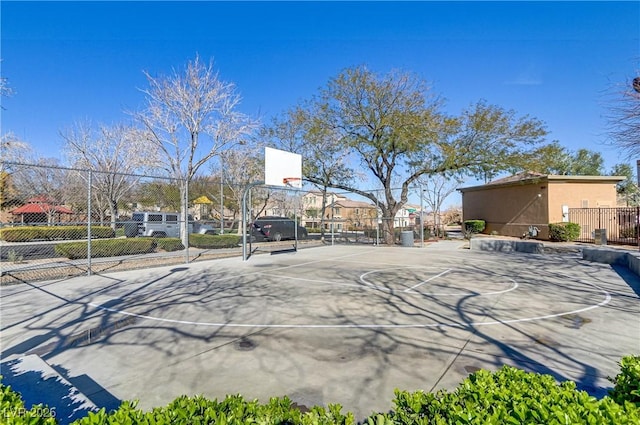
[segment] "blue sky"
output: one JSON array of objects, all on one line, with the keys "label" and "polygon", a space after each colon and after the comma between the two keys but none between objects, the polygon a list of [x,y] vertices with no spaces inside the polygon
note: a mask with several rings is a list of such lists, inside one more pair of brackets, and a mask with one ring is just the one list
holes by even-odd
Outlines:
[{"label": "blue sky", "polygon": [[446,110],[453,115],[480,99],[544,120],[550,132],[549,140],[556,140],[571,150],[585,148],[602,152],[609,170],[616,162],[629,162],[622,154],[604,145],[606,138],[607,91],[639,74],[640,54],[640,2],[177,2],[23,2],[1,1],[1,70],[16,94],[2,100],[2,133],[11,132],[31,144],[41,156],[60,158],[61,142],[59,132],[82,120],[110,124],[129,120],[124,111],[140,108],[146,83],[142,70],[161,75],[180,68],[197,54],[207,60],[213,58],[222,79],[234,82],[243,98],[242,111],[267,120],[311,95],[344,68],[365,64],[381,74],[397,68],[413,72],[432,83],[434,92],[447,99]]}]

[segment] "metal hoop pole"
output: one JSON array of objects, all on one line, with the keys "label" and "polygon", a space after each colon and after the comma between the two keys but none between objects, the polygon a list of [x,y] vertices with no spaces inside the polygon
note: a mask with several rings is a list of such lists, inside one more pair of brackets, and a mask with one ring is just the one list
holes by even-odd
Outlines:
[{"label": "metal hoop pole", "polygon": [[247,195],[253,187],[265,184],[262,182],[255,182],[247,185],[244,191],[242,199],[242,213],[241,217],[242,221],[242,229],[243,233],[242,238],[242,258],[244,262],[248,259],[246,246],[247,242]]}]

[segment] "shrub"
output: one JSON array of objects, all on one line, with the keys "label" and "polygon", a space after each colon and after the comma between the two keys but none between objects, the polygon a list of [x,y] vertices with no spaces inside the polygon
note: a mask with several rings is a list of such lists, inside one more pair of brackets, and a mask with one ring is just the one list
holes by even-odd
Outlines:
[{"label": "shrub", "polygon": [[579,423],[602,424],[638,423],[640,419],[640,411],[632,404],[619,405],[608,397],[598,400],[584,391],[577,391],[575,382],[569,381],[557,384],[552,376],[526,372],[509,366],[505,366],[495,373],[481,370],[469,376],[452,393],[445,390],[434,393],[395,391],[394,409],[386,415],[374,415],[369,423],[413,424],[418,423],[449,424],[522,424],[526,423],[557,424]]},{"label": "shrub", "polygon": [[617,403],[622,404],[626,401],[633,403],[640,409],[640,355],[635,356],[624,356],[619,363],[620,369],[620,373],[614,378],[610,378],[610,382],[614,383],[614,388],[608,393]]},{"label": "shrub", "polygon": [[580,225],[576,223],[568,222],[561,223],[549,223],[549,240],[557,242],[564,242],[573,241],[577,239],[580,235]]},{"label": "shrub", "polygon": [[[528,372],[507,366],[495,372],[482,370],[470,375],[451,392],[442,389],[436,393],[414,392],[395,390],[394,409],[387,413],[374,414],[362,422],[370,425],[435,424],[586,424],[611,425],[640,423],[640,409],[630,400],[637,396],[639,356],[623,357],[620,363],[622,370],[615,380],[614,396],[598,400],[584,391],[578,391],[574,382],[568,381],[557,384],[552,376]],[[339,404],[330,404],[327,408],[315,406],[303,414],[288,397],[272,398],[265,404],[246,400],[240,395],[229,395],[221,401],[207,399],[202,396],[188,397],[182,395],[164,407],[158,407],[146,412],[138,409],[136,402],[124,401],[118,409],[108,413],[104,408],[75,421],[73,425],[168,424],[218,424],[241,425],[248,424],[355,425],[353,413],[343,414]],[[6,424],[35,424],[52,425],[56,423],[51,414],[53,410],[41,405],[25,410],[21,396],[0,382],[0,413]]]},{"label": "shrub", "polygon": [[182,242],[179,238],[158,238],[155,239],[158,249],[161,249],[167,252],[177,251],[186,249]]},{"label": "shrub", "polygon": [[165,407],[157,408],[145,413],[137,409],[135,403],[125,402],[114,412],[108,413],[103,409],[96,413],[89,413],[87,417],[75,422],[74,425],[133,424],[153,423],[157,424],[188,425],[197,423],[204,424],[217,424],[242,425],[252,423],[268,424],[349,425],[356,424],[353,416],[350,412],[345,415],[340,412],[342,406],[330,404],[328,408],[314,407],[308,412],[303,413],[293,405],[290,399],[286,397],[278,398],[271,398],[267,404],[260,404],[257,400],[247,401],[240,395],[227,396],[223,401],[205,399],[201,396],[189,397],[185,396],[179,397]]},{"label": "shrub", "polygon": [[[378,234],[378,229],[374,228],[372,229],[365,229],[364,231],[364,235],[365,237],[375,239]],[[381,230],[379,236],[382,237],[382,233]]]},{"label": "shrub", "polygon": [[56,413],[55,408],[49,408],[41,404],[35,405],[27,410],[21,397],[18,393],[12,390],[10,386],[2,385],[0,380],[0,416],[3,420],[2,423],[14,425],[25,425],[29,424],[40,425],[53,425],[57,424],[55,417]]},{"label": "shrub", "polygon": [[[86,239],[88,233],[87,226],[24,226],[20,227],[9,227],[0,229],[0,239],[10,242],[26,242],[36,240],[59,240],[82,239]],[[106,226],[92,226],[91,230],[92,238],[113,238],[115,234],[114,230]]]},{"label": "shrub", "polygon": [[[153,252],[156,247],[156,240],[149,238],[136,238],[134,239],[122,239],[102,240],[92,241],[91,246],[91,257],[93,258],[140,254]],[[87,242],[69,242],[57,244],[54,247],[56,254],[71,259],[76,259],[87,258]]]},{"label": "shrub", "polygon": [[219,235],[211,235],[191,234],[189,237],[189,245],[193,247],[205,249],[232,248],[237,247],[240,242],[242,237],[238,235],[227,234]]},{"label": "shrub", "polygon": [[632,227],[625,227],[620,229],[619,233],[621,238],[637,238],[638,234],[637,227],[639,226],[635,225]]},{"label": "shrub", "polygon": [[481,233],[486,227],[486,222],[483,220],[466,220],[465,219],[463,228],[466,235],[467,234],[472,234]]}]

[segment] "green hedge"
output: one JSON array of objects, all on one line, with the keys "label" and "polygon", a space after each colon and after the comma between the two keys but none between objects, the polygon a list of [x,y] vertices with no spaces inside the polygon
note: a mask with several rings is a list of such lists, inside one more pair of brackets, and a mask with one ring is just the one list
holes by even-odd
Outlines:
[{"label": "green hedge", "polygon": [[[91,246],[91,258],[118,256],[149,253],[154,251],[157,245],[156,239],[148,238],[136,238],[134,239],[123,239],[101,240],[92,241]],[[71,259],[76,259],[87,258],[87,242],[69,242],[58,244],[54,247],[56,254]]]},{"label": "green hedge", "polygon": [[161,249],[167,252],[178,251],[186,249],[182,242],[179,238],[156,238],[155,240],[157,245],[157,249]]},{"label": "green hedge", "polygon": [[[150,253],[157,249],[161,249],[168,252],[186,249],[179,238],[127,238],[125,239],[97,240],[93,240],[91,246],[91,257],[93,258]],[[207,235],[191,234],[189,237],[190,246],[205,249],[228,248],[237,247],[241,240],[241,237],[237,235]],[[87,257],[87,242],[68,242],[56,244],[55,249],[56,254],[70,259],[79,259]]]},{"label": "green hedge", "polygon": [[463,228],[466,233],[472,233],[470,234],[480,233],[485,230],[486,226],[486,222],[483,220],[465,220],[464,222],[464,226]]},{"label": "green hedge", "polygon": [[557,242],[564,242],[573,241],[577,239],[580,235],[580,225],[576,223],[568,222],[564,222],[560,223],[549,223],[549,240]]},{"label": "green hedge", "polygon": [[32,406],[27,410],[19,393],[12,390],[10,386],[2,385],[0,380],[0,423],[10,425],[25,425],[29,424],[38,425],[54,425],[58,423],[55,418],[56,413],[55,408],[50,408],[41,404]]},{"label": "green hedge", "polygon": [[618,363],[620,367],[620,373],[614,378],[610,379],[614,386],[609,395],[619,404],[623,404],[625,401],[633,403],[640,409],[640,355],[635,356],[626,356]]},{"label": "green hedge", "polygon": [[[21,227],[9,227],[0,229],[0,239],[10,242],[27,242],[37,240],[62,240],[87,239],[87,226],[23,226]],[[92,238],[114,238],[115,232],[112,228],[104,226],[91,227]]]},{"label": "green hedge", "polygon": [[496,372],[490,372],[481,370],[469,376],[452,392],[442,390],[435,393],[395,391],[394,410],[386,414],[372,415],[368,423],[397,424],[502,424],[638,424],[640,420],[640,410],[631,403],[617,404],[610,396],[599,400],[584,391],[577,391],[575,382],[567,381],[557,384],[552,376],[526,372],[509,366],[505,366]]},{"label": "green hedge", "polygon": [[191,234],[189,237],[189,245],[193,247],[204,249],[232,248],[236,247],[240,244],[242,237],[238,235],[227,234],[219,235],[213,235]]},{"label": "green hedge", "polygon": [[[611,425],[640,423],[640,409],[637,405],[638,371],[640,356],[623,357],[620,374],[612,381],[616,384],[610,396],[598,399],[576,389],[576,384],[570,380],[557,384],[552,376],[533,373],[506,366],[495,372],[482,370],[470,375],[452,391],[441,390],[435,393],[395,391],[394,408],[386,413],[373,414],[362,423],[373,425],[434,424],[476,424],[480,425],[525,424],[584,424]],[[241,395],[231,395],[220,401],[207,399],[201,396],[190,397],[182,396],[167,405],[144,412],[137,408],[136,403],[125,401],[117,410],[107,413],[104,409],[75,421],[74,425],[132,424],[215,424],[242,425],[251,423],[268,424],[287,424],[352,425],[356,423],[352,413],[341,413],[342,407],[337,404],[324,407],[315,406],[303,413],[287,397],[273,398],[265,404],[244,400]],[[45,405],[26,411],[20,396],[0,382],[0,414],[6,424],[55,424],[51,419],[34,413],[47,411]]]},{"label": "green hedge", "polygon": [[257,401],[246,401],[241,395],[227,396],[223,401],[210,400],[200,396],[191,397],[183,396],[176,399],[165,407],[155,408],[149,412],[141,412],[134,403],[124,402],[119,409],[111,413],[106,413],[104,409],[97,413],[89,413],[86,417],[74,422],[74,425],[95,425],[110,424],[114,425],[129,424],[163,424],[182,425],[205,424],[243,425],[252,423],[265,425],[274,424],[332,425],[336,424],[353,425],[355,421],[351,412],[345,415],[341,413],[341,405],[331,405],[327,408],[319,407],[314,407],[308,412],[303,413],[293,405],[288,397],[272,398],[267,404],[261,404]]}]

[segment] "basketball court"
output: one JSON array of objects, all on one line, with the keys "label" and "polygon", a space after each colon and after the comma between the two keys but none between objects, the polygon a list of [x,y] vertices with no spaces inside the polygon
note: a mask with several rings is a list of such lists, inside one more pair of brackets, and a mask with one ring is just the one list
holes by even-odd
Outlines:
[{"label": "basketball court", "polygon": [[[278,255],[251,255],[244,238],[242,257],[12,286],[2,288],[1,342],[3,362],[37,354],[97,405],[115,409],[121,400],[138,400],[142,409],[165,405],[180,395],[201,395],[219,399],[228,394],[242,394],[245,398],[266,401],[271,397],[288,395],[299,407],[340,403],[360,420],[372,413],[390,410],[394,389],[433,391],[457,386],[467,375],[481,368],[495,370],[506,364],[536,372],[552,374],[557,380],[575,380],[580,388],[602,397],[610,387],[607,377],[617,374],[620,357],[640,352],[640,280],[625,269],[584,261],[576,255],[532,255],[489,253],[463,249],[464,241],[443,241],[420,248],[347,245],[315,247]],[[267,148],[265,152],[265,181],[252,184],[244,192],[242,213],[244,225],[252,220],[251,188],[261,186],[285,190],[300,190],[302,161],[299,155]]]},{"label": "basketball court", "polygon": [[578,386],[600,397],[611,387],[606,378],[618,372],[617,361],[624,355],[640,352],[640,280],[625,269],[584,261],[575,254],[535,255],[490,253],[464,250],[460,241],[444,241],[422,248],[354,246],[330,246],[302,249],[292,254],[252,256],[248,261],[236,258],[34,284],[2,288],[2,340],[3,360],[36,353],[77,385],[88,397],[103,405],[126,399],[138,399],[143,409],[166,404],[178,396],[201,394],[214,399],[241,392],[248,399],[287,395],[301,406],[339,403],[358,418],[390,409],[394,388],[430,391],[454,387],[470,373],[480,368],[495,370],[505,364],[578,382]]}]

